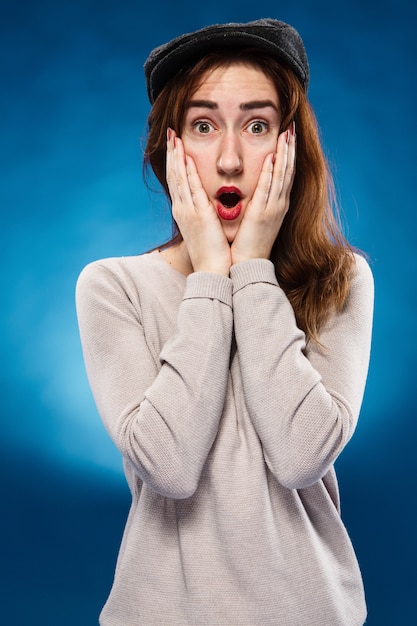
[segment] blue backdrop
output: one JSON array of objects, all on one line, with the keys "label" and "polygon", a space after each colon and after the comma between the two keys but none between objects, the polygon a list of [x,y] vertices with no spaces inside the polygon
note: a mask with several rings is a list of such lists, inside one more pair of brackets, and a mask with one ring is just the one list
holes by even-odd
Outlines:
[{"label": "blue backdrop", "polygon": [[211,23],[274,17],[293,23],[305,39],[312,70],[310,95],[322,129],[323,142],[337,180],[349,239],[369,254],[376,282],[375,330],[369,379],[358,431],[338,463],[344,518],[356,547],[366,584],[370,626],[403,626],[415,623],[416,508],[414,504],[416,467],[415,350],[416,269],[415,250],[416,31],[416,5],[405,0],[300,1],[279,6],[271,0],[257,0],[256,7],[238,8],[235,2],[213,0],[207,4],[158,0],[149,5],[127,0],[73,0],[68,2],[27,0],[1,7],[0,42],[2,72],[0,167],[2,302],[0,309],[2,358],[1,499],[0,533],[2,539],[1,602],[4,624],[40,626],[93,626],[109,589],[129,500],[119,457],[101,425],[87,384],[78,337],[74,305],[74,285],[81,269],[87,262],[105,256],[137,254],[161,242],[170,231],[166,207],[146,190],[141,177],[141,152],[148,106],[141,67],[150,49],[176,35]]}]

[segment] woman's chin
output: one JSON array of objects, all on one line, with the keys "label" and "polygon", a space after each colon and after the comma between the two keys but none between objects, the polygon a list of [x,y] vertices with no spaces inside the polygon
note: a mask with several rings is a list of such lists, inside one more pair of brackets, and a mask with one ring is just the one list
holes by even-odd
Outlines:
[{"label": "woman's chin", "polygon": [[236,236],[238,229],[238,225],[227,224],[227,225],[223,224],[223,230],[227,239],[228,243],[231,245],[233,242]]},{"label": "woman's chin", "polygon": [[225,234],[226,238],[231,246],[234,241],[236,237],[240,224],[242,220],[238,219],[240,220],[235,220],[231,221],[221,220],[224,234]]}]

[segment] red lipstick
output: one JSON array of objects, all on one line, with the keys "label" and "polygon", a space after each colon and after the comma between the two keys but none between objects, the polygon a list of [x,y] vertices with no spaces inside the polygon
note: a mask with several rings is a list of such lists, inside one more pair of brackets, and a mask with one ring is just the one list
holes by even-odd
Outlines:
[{"label": "red lipstick", "polygon": [[217,203],[216,207],[219,217],[222,219],[230,221],[235,219],[239,216],[242,209],[242,193],[237,187],[231,186],[223,186],[217,191],[216,195]]}]

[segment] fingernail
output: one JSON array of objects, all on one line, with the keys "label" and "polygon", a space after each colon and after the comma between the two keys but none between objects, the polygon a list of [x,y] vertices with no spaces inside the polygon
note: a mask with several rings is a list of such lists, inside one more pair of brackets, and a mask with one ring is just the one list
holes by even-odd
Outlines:
[{"label": "fingernail", "polygon": [[285,134],[285,139],[287,144],[289,143],[289,139],[290,133],[288,129]]},{"label": "fingernail", "polygon": [[295,126],[295,122],[294,120],[291,124],[290,129],[292,136],[295,137],[296,135]]}]

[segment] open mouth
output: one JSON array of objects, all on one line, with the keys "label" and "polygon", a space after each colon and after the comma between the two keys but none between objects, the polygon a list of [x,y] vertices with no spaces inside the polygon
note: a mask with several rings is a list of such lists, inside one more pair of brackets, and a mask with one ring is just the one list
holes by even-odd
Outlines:
[{"label": "open mouth", "polygon": [[218,197],[218,199],[225,208],[232,208],[236,206],[239,202],[241,198],[240,197],[237,193],[233,192],[222,192]]},{"label": "open mouth", "polygon": [[235,187],[221,187],[218,191],[216,196],[217,202],[217,211],[220,218],[228,221],[236,219],[242,211],[242,195],[239,189]]}]

